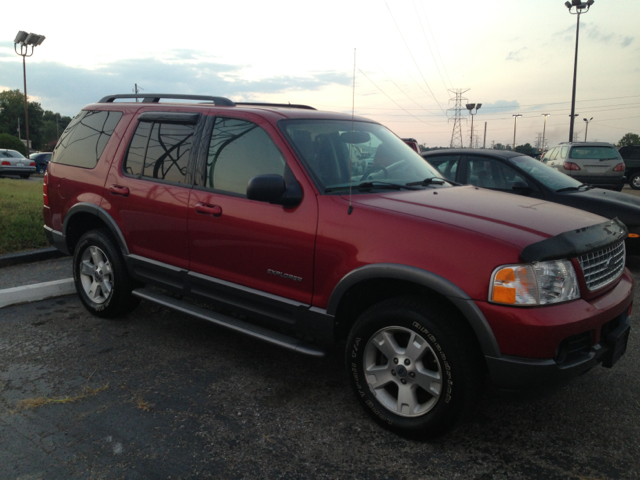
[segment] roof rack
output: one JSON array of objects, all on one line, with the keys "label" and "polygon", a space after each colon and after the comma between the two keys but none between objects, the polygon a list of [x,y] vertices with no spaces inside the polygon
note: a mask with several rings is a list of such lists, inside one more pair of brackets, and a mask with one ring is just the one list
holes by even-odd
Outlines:
[{"label": "roof rack", "polygon": [[307,105],[295,104],[291,104],[269,103],[247,102],[235,102],[236,105],[251,106],[264,106],[273,107],[292,108],[312,110],[316,110],[316,108]]},{"label": "roof rack", "polygon": [[127,99],[142,98],[144,103],[159,103],[160,99],[198,100],[214,103],[217,106],[235,106],[236,104],[230,99],[223,97],[210,96],[192,95],[168,94],[150,94],[144,93],[142,94],[124,94],[110,95],[102,98],[98,103],[113,103],[115,99]]},{"label": "roof rack", "polygon": [[172,94],[162,94],[140,93],[138,94],[123,94],[109,95],[100,99],[98,103],[112,103],[117,99],[142,99],[143,103],[159,103],[161,99],[193,100],[197,100],[214,103],[217,106],[235,106],[239,105],[246,106],[256,106],[275,107],[292,108],[312,110],[317,110],[311,106],[296,104],[262,103],[244,102],[234,102],[228,98],[215,96],[190,95]]}]

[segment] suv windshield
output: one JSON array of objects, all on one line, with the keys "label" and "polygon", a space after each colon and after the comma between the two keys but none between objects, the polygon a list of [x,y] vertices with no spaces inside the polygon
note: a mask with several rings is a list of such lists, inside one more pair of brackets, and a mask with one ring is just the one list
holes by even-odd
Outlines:
[{"label": "suv windshield", "polygon": [[365,183],[369,188],[360,191],[370,192],[372,188],[388,186],[392,183],[396,186],[405,186],[410,183],[421,182],[433,178],[442,178],[441,174],[394,134],[384,127],[374,123],[333,120],[286,120],[280,122],[280,126],[313,176],[321,191],[336,191]]},{"label": "suv windshield", "polygon": [[574,159],[595,159],[599,160],[614,159],[621,159],[617,150],[613,147],[599,146],[574,146],[571,150],[569,158]]},{"label": "suv windshield", "polygon": [[521,169],[546,186],[556,191],[562,189],[575,187],[576,189],[582,185],[582,183],[529,156],[523,155],[509,158],[509,161]]}]

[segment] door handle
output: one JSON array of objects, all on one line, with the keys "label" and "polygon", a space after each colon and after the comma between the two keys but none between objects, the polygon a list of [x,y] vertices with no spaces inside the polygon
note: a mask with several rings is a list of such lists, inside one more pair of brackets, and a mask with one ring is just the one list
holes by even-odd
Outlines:
[{"label": "door handle", "polygon": [[112,185],[109,187],[109,191],[114,195],[118,195],[126,197],[128,196],[130,192],[128,188],[126,187],[121,186],[117,185]]},{"label": "door handle", "polygon": [[196,204],[195,209],[196,213],[201,214],[212,215],[215,217],[221,216],[222,212],[222,207],[215,205],[210,205],[200,202]]}]

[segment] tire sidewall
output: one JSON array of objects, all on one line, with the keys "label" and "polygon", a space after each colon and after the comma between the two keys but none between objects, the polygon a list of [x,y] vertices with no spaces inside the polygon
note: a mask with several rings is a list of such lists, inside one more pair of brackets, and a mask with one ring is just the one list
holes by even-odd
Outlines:
[{"label": "tire sidewall", "polygon": [[636,180],[640,179],[640,172],[635,172],[629,179],[629,184],[632,189],[636,190],[640,190],[640,186],[635,186],[634,184],[634,180]]},{"label": "tire sidewall", "polygon": [[[462,353],[457,351],[456,345],[423,313],[407,308],[402,309],[376,308],[368,311],[361,317],[354,327],[347,343],[347,366],[351,383],[361,404],[372,417],[386,428],[408,435],[436,435],[456,423],[462,402],[462,387],[464,382],[460,371],[462,367],[457,357]],[[390,326],[396,326],[405,328],[416,333],[429,343],[440,364],[442,379],[442,389],[440,398],[432,409],[418,417],[403,417],[390,411],[378,401],[367,383],[364,373],[363,358],[366,346],[372,336],[382,329]]]}]

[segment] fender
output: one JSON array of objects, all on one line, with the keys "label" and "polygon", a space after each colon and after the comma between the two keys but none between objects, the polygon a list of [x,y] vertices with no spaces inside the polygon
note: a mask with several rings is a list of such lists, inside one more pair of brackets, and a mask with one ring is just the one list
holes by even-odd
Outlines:
[{"label": "fender", "polygon": [[326,311],[329,314],[335,316],[340,301],[349,288],[363,281],[375,279],[395,279],[407,281],[424,286],[444,296],[454,304],[461,312],[469,323],[477,337],[484,356],[501,357],[497,341],[486,319],[473,300],[460,288],[445,278],[428,271],[406,265],[381,263],[363,266],[350,272],[339,281],[331,294]]},{"label": "fender", "polygon": [[67,235],[67,230],[70,219],[75,215],[79,213],[89,213],[98,217],[106,224],[116,239],[123,255],[128,255],[129,251],[124,237],[116,222],[109,214],[106,210],[92,203],[86,202],[81,202],[71,207],[67,213],[63,224],[62,233],[66,239]]}]

